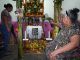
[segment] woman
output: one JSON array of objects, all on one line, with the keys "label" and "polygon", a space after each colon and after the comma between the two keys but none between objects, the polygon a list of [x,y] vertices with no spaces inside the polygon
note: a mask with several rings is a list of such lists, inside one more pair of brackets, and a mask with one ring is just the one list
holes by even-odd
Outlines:
[{"label": "woman", "polygon": [[12,5],[8,3],[9,4],[5,4],[4,7],[5,8],[1,13],[1,29],[3,37],[3,40],[4,44],[3,42],[4,50],[7,51],[9,42],[10,34],[10,33],[12,26],[11,19],[12,19],[10,14],[9,11],[10,13],[13,9],[13,6]]},{"label": "woman", "polygon": [[46,19],[43,23],[43,29],[45,37],[46,38],[50,38],[50,34],[51,28],[50,22],[47,20]]},{"label": "woman", "polygon": [[67,60],[71,60],[77,58],[75,57],[76,58],[72,57],[72,58],[69,57],[75,54],[79,53],[77,48],[79,45],[79,35],[80,31],[79,33],[79,27],[77,23],[78,14],[77,14],[79,11],[79,9],[75,8],[74,9],[67,11],[66,12],[66,16],[63,18],[62,23],[64,24],[64,28],[62,28],[57,36],[52,42],[48,43],[47,47],[46,48],[46,53],[47,57],[51,60],[65,60],[63,59]]}]

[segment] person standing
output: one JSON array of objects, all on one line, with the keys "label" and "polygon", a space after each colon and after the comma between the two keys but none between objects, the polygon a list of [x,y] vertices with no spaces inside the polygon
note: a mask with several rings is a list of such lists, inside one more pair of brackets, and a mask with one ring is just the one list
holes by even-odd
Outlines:
[{"label": "person standing", "polygon": [[10,34],[12,26],[11,20],[12,20],[10,13],[13,9],[13,8],[12,4],[8,3],[9,4],[4,4],[4,8],[5,8],[1,13],[1,30],[3,38],[3,42],[4,50],[7,51],[8,50],[8,46],[10,37]]},{"label": "person standing", "polygon": [[43,25],[43,29],[45,37],[46,38],[50,38],[50,34],[51,30],[52,29],[49,21],[48,20],[44,20]]}]

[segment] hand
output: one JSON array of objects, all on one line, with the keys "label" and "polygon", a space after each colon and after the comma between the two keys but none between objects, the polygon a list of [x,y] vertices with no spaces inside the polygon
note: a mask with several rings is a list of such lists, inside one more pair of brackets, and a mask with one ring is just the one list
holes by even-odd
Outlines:
[{"label": "hand", "polygon": [[10,32],[10,28],[7,28],[8,32]]},{"label": "hand", "polygon": [[50,60],[56,60],[57,55],[58,55],[57,51],[52,51],[54,52],[51,52],[49,56],[50,56]]}]

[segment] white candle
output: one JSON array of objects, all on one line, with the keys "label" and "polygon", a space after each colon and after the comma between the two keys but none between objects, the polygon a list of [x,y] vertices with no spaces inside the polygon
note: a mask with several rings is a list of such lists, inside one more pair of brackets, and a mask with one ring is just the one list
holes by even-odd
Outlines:
[{"label": "white candle", "polygon": [[40,3],[44,2],[42,1],[44,0],[40,0]]},{"label": "white candle", "polygon": [[25,32],[25,40],[27,36],[26,34],[26,30]]},{"label": "white candle", "polygon": [[48,38],[50,38],[50,30],[48,33]]},{"label": "white candle", "polygon": [[27,1],[23,0],[24,5],[26,2]]}]

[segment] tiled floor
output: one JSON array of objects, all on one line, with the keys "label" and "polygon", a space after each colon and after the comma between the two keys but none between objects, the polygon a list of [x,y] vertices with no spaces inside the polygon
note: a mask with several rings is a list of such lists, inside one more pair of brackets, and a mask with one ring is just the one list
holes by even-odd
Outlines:
[{"label": "tiled floor", "polygon": [[0,55],[0,60],[17,60],[18,55],[18,51],[17,46],[10,46],[9,50],[11,51],[5,53],[0,51],[1,52]]},{"label": "tiled floor", "polygon": [[11,40],[9,47],[10,52],[5,52],[8,54],[4,54],[3,50],[1,51],[0,49],[0,60],[46,60],[45,54],[44,53],[38,54],[26,53],[25,52],[22,59],[19,59],[18,56],[18,49],[17,44],[14,44],[13,41],[14,41],[12,37]]},{"label": "tiled floor", "polygon": [[44,53],[38,54],[36,54],[26,53],[23,58],[23,60],[27,60],[25,59],[30,60],[47,60],[45,54]]},{"label": "tiled floor", "polygon": [[11,52],[8,52],[9,54],[5,56],[0,57],[0,60],[47,60],[45,54],[43,53],[36,54],[35,52],[35,54],[29,53],[24,53],[23,58],[22,59],[18,59],[18,52],[17,45],[15,46],[11,46],[10,48]]}]

